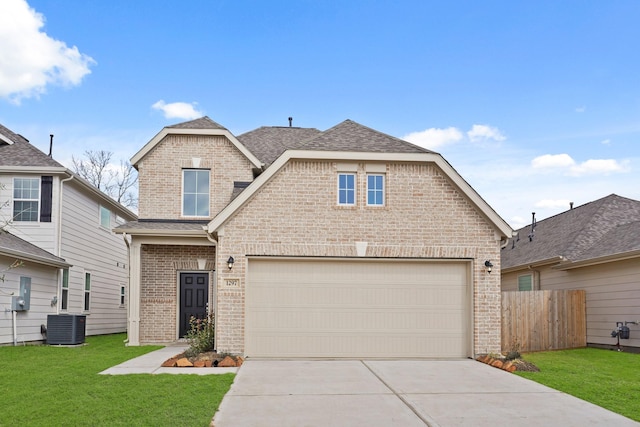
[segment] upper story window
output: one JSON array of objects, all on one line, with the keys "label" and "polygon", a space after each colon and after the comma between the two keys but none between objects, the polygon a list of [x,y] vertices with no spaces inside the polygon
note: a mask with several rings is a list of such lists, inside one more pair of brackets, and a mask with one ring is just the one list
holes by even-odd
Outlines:
[{"label": "upper story window", "polygon": [[356,195],[356,174],[352,173],[338,173],[338,205],[342,205],[349,206],[355,205]]},{"label": "upper story window", "polygon": [[209,217],[210,181],[210,171],[203,169],[185,169],[183,172],[183,197],[182,212],[183,216]]},{"label": "upper story window", "polygon": [[40,178],[14,178],[13,189],[13,221],[37,222],[39,217],[40,185]]},{"label": "upper story window", "polygon": [[368,174],[367,177],[367,205],[372,206],[384,206],[384,180],[385,176],[382,174]]},{"label": "upper story window", "polygon": [[111,211],[103,206],[100,206],[100,226],[106,229],[111,229]]}]

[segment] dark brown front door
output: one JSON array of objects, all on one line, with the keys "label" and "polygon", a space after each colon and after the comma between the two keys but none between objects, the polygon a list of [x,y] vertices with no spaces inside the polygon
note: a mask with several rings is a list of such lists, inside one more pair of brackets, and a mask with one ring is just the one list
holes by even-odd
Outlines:
[{"label": "dark brown front door", "polygon": [[184,337],[190,328],[189,321],[192,316],[198,319],[202,319],[207,316],[209,277],[209,273],[180,273],[180,320],[179,333],[180,337]]}]

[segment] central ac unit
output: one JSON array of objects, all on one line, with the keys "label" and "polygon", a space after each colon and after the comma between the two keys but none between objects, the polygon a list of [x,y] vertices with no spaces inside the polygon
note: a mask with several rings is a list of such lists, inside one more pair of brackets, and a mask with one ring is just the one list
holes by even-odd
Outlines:
[{"label": "central ac unit", "polygon": [[75,345],[84,343],[85,339],[86,323],[86,315],[66,314],[61,314],[57,315],[47,315],[47,344],[60,345]]}]

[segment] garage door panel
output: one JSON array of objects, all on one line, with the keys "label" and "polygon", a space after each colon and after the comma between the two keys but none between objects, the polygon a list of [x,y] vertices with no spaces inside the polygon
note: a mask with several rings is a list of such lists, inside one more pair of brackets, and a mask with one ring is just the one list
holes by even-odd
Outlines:
[{"label": "garage door panel", "polygon": [[468,279],[468,264],[447,262],[414,262],[322,260],[279,260],[254,258],[249,263],[246,296],[246,333],[245,352],[247,356],[275,357],[468,357],[470,298]]}]

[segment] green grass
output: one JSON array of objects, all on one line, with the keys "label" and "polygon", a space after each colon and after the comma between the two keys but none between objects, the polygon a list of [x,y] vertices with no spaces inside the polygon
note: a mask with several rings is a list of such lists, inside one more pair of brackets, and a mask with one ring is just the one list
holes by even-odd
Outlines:
[{"label": "green grass", "polygon": [[153,375],[145,374],[112,376],[97,374],[112,366],[159,348],[155,346],[124,347],[125,334],[104,336],[87,337],[85,346],[73,348],[44,346],[0,347],[0,425],[44,426],[208,426],[223,397],[233,382],[234,374],[216,375]]},{"label": "green grass", "polygon": [[524,377],[603,407],[637,421],[640,421],[640,354],[636,354],[591,348],[548,352],[530,353],[523,355],[524,359],[536,364],[542,372],[515,372],[520,376]]}]

